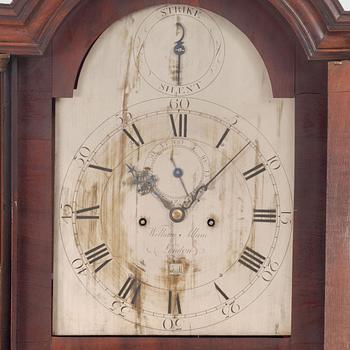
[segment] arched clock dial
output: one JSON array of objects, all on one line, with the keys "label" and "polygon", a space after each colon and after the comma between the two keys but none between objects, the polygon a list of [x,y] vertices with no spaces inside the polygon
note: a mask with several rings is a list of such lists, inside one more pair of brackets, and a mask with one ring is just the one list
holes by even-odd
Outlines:
[{"label": "arched clock dial", "polygon": [[78,88],[72,99],[60,99],[56,105],[56,202],[55,299],[54,334],[63,335],[289,335],[290,331],[292,212],[294,139],[293,132],[294,100],[272,98],[269,77],[261,57],[245,35],[223,18],[206,10],[184,5],[164,5],[143,10],[117,21],[96,42],[89,52],[81,71]]},{"label": "arched clock dial", "polygon": [[289,246],[292,229],[292,203],[291,190],[279,155],[261,133],[242,116],[218,105],[197,99],[180,99],[164,98],[135,105],[109,118],[93,131],[78,149],[71,162],[61,190],[60,203],[60,230],[68,261],[83,286],[101,304],[115,316],[142,329],[142,334],[149,331],[158,334],[191,334],[237,317],[261,297],[274,279],[282,265]]},{"label": "arched clock dial", "polygon": [[223,37],[218,26],[208,13],[200,9],[185,5],[168,5],[157,9],[148,16],[139,27],[135,36],[133,47],[135,64],[142,76],[152,87],[165,94],[185,96],[196,93],[208,86],[218,75],[223,64],[225,51]]}]

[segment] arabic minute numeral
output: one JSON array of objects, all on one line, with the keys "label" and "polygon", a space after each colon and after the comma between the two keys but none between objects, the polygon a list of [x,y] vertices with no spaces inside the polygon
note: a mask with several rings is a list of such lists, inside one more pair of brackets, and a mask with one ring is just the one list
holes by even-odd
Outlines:
[{"label": "arabic minute numeral", "polygon": [[185,98],[175,98],[170,100],[170,104],[169,105],[171,109],[180,110],[178,109],[186,110],[190,107],[190,103],[189,99]]},{"label": "arabic minute numeral", "polygon": [[266,268],[262,273],[261,276],[264,281],[269,282],[273,279],[275,274],[278,270],[280,265],[279,264],[278,262],[270,262]]},{"label": "arabic minute numeral", "polygon": [[[62,210],[62,214],[61,218],[63,219],[71,219],[73,215],[73,209],[71,205],[67,204],[65,204],[64,206],[63,204]],[[67,220],[63,220],[65,221]]]},{"label": "arabic minute numeral", "polygon": [[78,258],[76,259],[74,259],[71,264],[72,264],[72,266],[78,274],[84,274],[86,271],[86,266],[83,261],[82,259]]},{"label": "arabic minute numeral", "polygon": [[89,156],[90,156],[91,152],[91,151],[88,147],[84,146],[82,147],[81,147],[77,154],[74,158],[78,163],[78,165],[80,168],[84,166],[87,161]]},{"label": "arabic minute numeral", "polygon": [[292,213],[289,211],[283,211],[282,213],[281,211],[280,219],[281,223],[285,225],[291,223],[292,217]]},{"label": "arabic minute numeral", "polygon": [[162,323],[163,330],[164,329],[169,331],[170,329],[171,331],[182,330],[182,320],[178,318],[165,318]]},{"label": "arabic minute numeral", "polygon": [[129,309],[129,308],[123,301],[117,300],[112,303],[112,310],[116,313],[122,317],[125,317],[125,313],[130,310]]},{"label": "arabic minute numeral", "polygon": [[279,158],[276,156],[275,156],[271,157],[271,158],[267,160],[267,164],[269,165],[271,169],[276,170],[278,170],[281,166],[281,164]]},{"label": "arabic minute numeral", "polygon": [[222,314],[226,317],[224,318],[228,318],[236,314],[240,311],[241,308],[239,304],[235,301],[233,301],[233,302],[225,304],[225,305],[222,309]]}]

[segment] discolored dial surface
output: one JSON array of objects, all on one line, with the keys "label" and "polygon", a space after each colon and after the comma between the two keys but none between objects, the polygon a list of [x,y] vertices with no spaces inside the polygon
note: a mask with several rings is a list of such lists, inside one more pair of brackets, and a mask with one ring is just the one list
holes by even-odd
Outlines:
[{"label": "discolored dial surface", "polygon": [[[289,185],[278,155],[260,133],[242,117],[222,107],[200,100],[186,99],[187,109],[171,109],[171,99],[166,98],[132,107],[108,119],[87,138],[73,158],[61,194],[60,228],[68,258],[79,279],[105,308],[133,323],[163,332],[186,332],[206,327],[233,317],[252,303],[270,284],[282,263],[288,247],[291,233],[292,202]],[[90,284],[92,278],[98,284]],[[158,110],[151,111],[157,104]]]},{"label": "discolored dial surface", "polygon": [[291,299],[294,163],[294,99],[273,99],[268,72],[256,49],[244,34],[222,17],[200,8],[172,4],[142,10],[116,22],[96,41],[85,60],[73,98],[56,100],[55,241],[54,299],[53,330],[54,335],[154,335],[187,336],[210,335],[239,336],[243,335],[280,336],[289,335],[291,331]]}]

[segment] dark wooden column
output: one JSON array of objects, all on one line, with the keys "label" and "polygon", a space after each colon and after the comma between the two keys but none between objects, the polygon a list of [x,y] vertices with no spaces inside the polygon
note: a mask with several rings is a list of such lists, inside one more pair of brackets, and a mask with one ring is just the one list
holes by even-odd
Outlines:
[{"label": "dark wooden column", "polygon": [[52,276],[53,218],[53,173],[54,155],[53,150],[54,138],[53,110],[51,86],[51,51],[50,46],[42,57],[18,57],[17,88],[17,111],[12,113],[14,146],[18,148],[13,150],[13,164],[15,176],[13,178],[15,182],[13,193],[16,198],[17,221],[13,228],[16,232],[16,251],[12,259],[12,266],[15,262],[17,266],[12,268],[13,274],[17,274],[16,290],[12,292],[12,298],[16,298],[16,322],[12,328],[16,327],[16,335],[11,337],[16,343],[16,350],[49,350],[51,345]]},{"label": "dark wooden column", "polygon": [[350,228],[350,61],[329,63],[328,83],[328,163],[327,184],[328,188],[327,195],[327,215],[326,260],[325,320],[325,350],[331,350],[350,349]]},{"label": "dark wooden column", "polygon": [[292,334],[293,350],[315,350],[323,349],[324,333],[324,291],[325,239],[326,208],[327,142],[327,62],[309,62],[301,48],[297,48],[296,57],[295,113],[295,168],[294,215],[293,274],[293,283]]},{"label": "dark wooden column", "polygon": [[8,171],[9,154],[8,154],[10,111],[10,81],[8,69],[8,64],[10,56],[6,54],[0,54],[0,201],[1,205],[0,216],[0,350],[9,350],[9,330],[10,320],[9,316],[10,310],[10,188],[9,184],[10,178]]}]

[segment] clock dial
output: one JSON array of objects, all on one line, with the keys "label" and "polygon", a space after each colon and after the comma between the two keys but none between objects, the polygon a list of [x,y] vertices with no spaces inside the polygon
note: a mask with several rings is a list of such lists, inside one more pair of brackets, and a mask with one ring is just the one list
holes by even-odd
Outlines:
[{"label": "clock dial", "polygon": [[223,63],[225,50],[223,38],[219,28],[214,20],[206,12],[194,7],[183,5],[169,5],[157,9],[144,20],[137,31],[134,42],[134,57],[136,65],[143,78],[153,87],[163,93],[173,95],[188,95],[199,92],[214,80],[219,73]]},{"label": "clock dial", "polygon": [[186,99],[187,109],[171,108],[174,100],[162,99],[129,108],[108,119],[87,138],[74,157],[62,188],[60,222],[61,234],[71,266],[84,286],[108,310],[128,321],[159,332],[183,334],[221,322],[237,315],[261,295],[271,282],[282,264],[291,237],[292,207],[290,188],[279,157],[266,140],[245,118],[217,105],[194,99]]},{"label": "clock dial", "polygon": [[78,87],[72,99],[59,99],[56,104],[56,228],[54,290],[54,335],[290,335],[291,263],[294,121],[294,101],[289,99],[273,99],[267,70],[254,47],[240,31],[222,18],[205,10],[183,5],[167,5],[141,11],[117,22],[99,38],[90,51],[81,70]]}]

